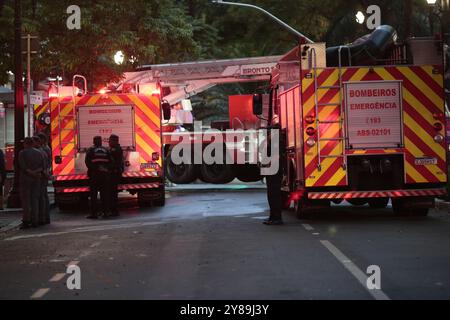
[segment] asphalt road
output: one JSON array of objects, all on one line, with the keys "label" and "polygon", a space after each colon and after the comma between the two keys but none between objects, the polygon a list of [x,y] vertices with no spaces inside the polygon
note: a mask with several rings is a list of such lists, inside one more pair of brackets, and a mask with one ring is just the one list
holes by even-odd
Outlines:
[{"label": "asphalt road", "polygon": [[[231,190],[219,191],[198,190],[194,192],[171,192],[166,207],[141,210],[137,208],[135,199],[123,199],[123,213],[120,219],[92,221],[85,220],[83,212],[53,213],[54,223],[44,228],[27,231],[15,231],[2,235],[0,242],[0,299],[255,299],[450,299],[450,215],[445,211],[433,211],[428,218],[397,217],[388,209],[374,210],[343,205],[314,213],[305,220],[298,221],[290,211],[284,214],[286,225],[267,227],[260,222],[268,214],[264,190]],[[68,290],[66,283],[70,275],[66,274],[67,265],[78,265],[81,271],[81,290]],[[372,290],[367,287],[368,266],[378,266],[380,271],[381,289]]]}]

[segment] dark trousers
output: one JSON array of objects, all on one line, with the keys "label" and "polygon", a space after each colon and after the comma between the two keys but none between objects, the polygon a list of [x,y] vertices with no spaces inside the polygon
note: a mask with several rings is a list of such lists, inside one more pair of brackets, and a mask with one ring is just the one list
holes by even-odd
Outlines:
[{"label": "dark trousers", "polygon": [[267,193],[270,210],[270,220],[276,221],[282,219],[282,211],[283,207],[282,198],[281,186],[282,180],[281,168],[278,173],[275,175],[270,176],[266,176],[267,189]]},{"label": "dark trousers", "polygon": [[108,173],[97,173],[91,175],[89,180],[90,184],[90,205],[91,215],[96,216],[98,215],[99,208],[97,203],[98,199],[98,193],[100,193],[101,206],[101,210],[104,214],[108,214],[109,210],[109,204],[108,206],[109,198],[109,187],[110,181]]},{"label": "dark trousers", "polygon": [[120,183],[121,177],[121,175],[113,174],[110,179],[110,188],[111,186],[110,193],[110,204],[111,212],[114,216],[118,214],[118,187]]},{"label": "dark trousers", "polygon": [[42,187],[41,179],[33,177],[26,176],[22,173],[20,177],[20,195],[23,211],[23,222],[37,226],[39,222],[39,202],[41,194],[41,185]]},{"label": "dark trousers", "polygon": [[[4,183],[2,180],[0,183],[0,210],[3,210],[4,208]],[[1,177],[0,179],[1,181]]]},{"label": "dark trousers", "polygon": [[41,193],[39,201],[39,224],[46,224],[50,223],[50,209],[48,193],[48,179],[46,178],[41,178]]}]

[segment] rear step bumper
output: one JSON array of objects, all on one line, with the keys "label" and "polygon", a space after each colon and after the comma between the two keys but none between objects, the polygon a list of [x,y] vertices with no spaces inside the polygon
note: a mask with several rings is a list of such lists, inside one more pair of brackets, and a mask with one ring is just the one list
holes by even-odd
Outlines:
[{"label": "rear step bumper", "polygon": [[346,199],[369,198],[391,198],[414,197],[435,197],[440,196],[447,195],[447,189],[443,188],[439,188],[435,189],[427,189],[405,190],[378,191],[361,191],[339,192],[308,192],[308,199],[315,200],[340,199]]}]

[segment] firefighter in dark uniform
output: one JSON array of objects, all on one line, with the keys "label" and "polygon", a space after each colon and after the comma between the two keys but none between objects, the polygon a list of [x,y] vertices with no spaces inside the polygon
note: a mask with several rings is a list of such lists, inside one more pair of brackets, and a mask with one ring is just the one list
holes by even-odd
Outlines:
[{"label": "firefighter in dark uniform", "polygon": [[121,178],[124,171],[124,166],[123,151],[120,145],[118,136],[113,134],[109,139],[109,148],[113,161],[112,169],[111,173],[110,196],[111,216],[115,217],[119,216],[118,207],[118,187],[120,183]]},{"label": "firefighter in dark uniform", "polygon": [[109,213],[109,208],[108,204],[109,198],[109,190],[111,170],[113,162],[110,152],[108,149],[102,146],[102,138],[99,136],[95,136],[93,140],[94,146],[87,151],[85,162],[88,169],[89,182],[90,186],[90,206],[91,214],[86,218],[91,219],[98,219],[97,196],[100,191],[101,209],[104,217],[107,217]]},{"label": "firefighter in dark uniform", "polygon": [[279,169],[275,175],[266,176],[267,191],[267,195],[270,209],[270,217],[262,223],[269,225],[283,225],[282,214],[283,207],[282,192],[283,167],[284,163],[283,161],[284,149],[284,142],[283,136],[281,130],[279,133],[279,155],[274,156],[272,155],[271,144],[272,136],[270,132],[271,129],[276,130],[280,130],[279,124],[273,124],[269,129],[268,139],[268,143],[267,147],[269,151],[269,156],[275,161],[279,161]]}]

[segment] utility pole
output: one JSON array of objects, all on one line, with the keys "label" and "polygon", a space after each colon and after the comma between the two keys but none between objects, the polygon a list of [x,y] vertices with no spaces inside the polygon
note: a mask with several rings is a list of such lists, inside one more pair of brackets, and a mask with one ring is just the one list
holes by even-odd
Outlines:
[{"label": "utility pole", "polygon": [[404,22],[405,24],[404,35],[404,39],[407,39],[411,37],[412,33],[411,27],[412,23],[412,9],[413,5],[412,0],[404,0],[405,8],[404,14],[405,16]]},{"label": "utility pole", "polygon": [[28,136],[34,136],[34,108],[31,102],[31,93],[32,89],[31,82],[31,55],[37,53],[38,41],[38,37],[28,34],[21,38],[26,41],[21,45],[26,47],[27,50],[22,52],[22,54],[26,54],[27,58],[27,109],[28,115],[27,120]]},{"label": "utility pole", "polygon": [[22,63],[21,32],[22,23],[21,22],[21,0],[15,0],[15,16],[14,20],[15,32],[15,42],[14,55],[15,67],[14,69],[15,81],[14,85],[15,89],[15,112],[14,121],[15,143],[14,166],[14,184],[12,189],[8,198],[8,208],[21,208],[19,192],[20,189],[19,180],[18,155],[22,148],[22,142],[24,139],[24,93]]}]

